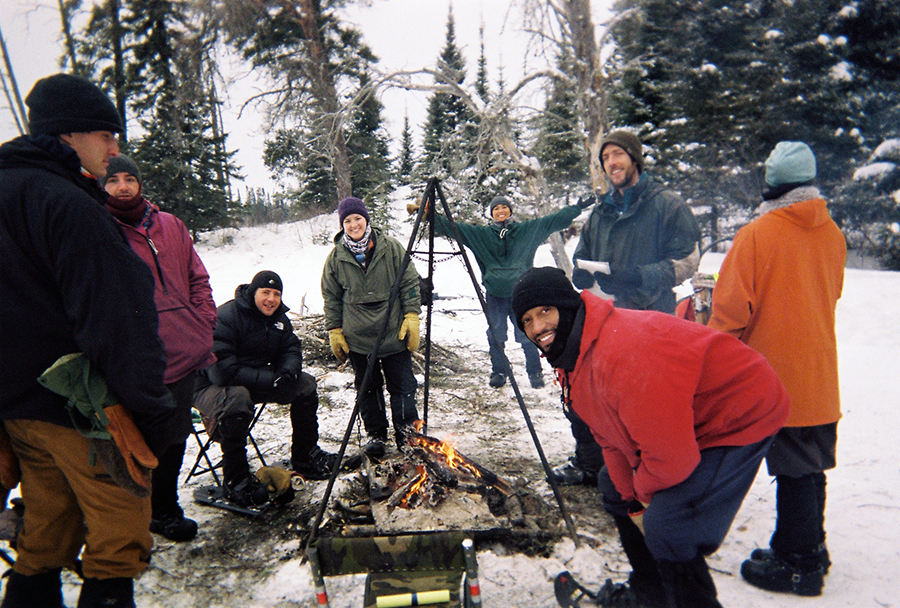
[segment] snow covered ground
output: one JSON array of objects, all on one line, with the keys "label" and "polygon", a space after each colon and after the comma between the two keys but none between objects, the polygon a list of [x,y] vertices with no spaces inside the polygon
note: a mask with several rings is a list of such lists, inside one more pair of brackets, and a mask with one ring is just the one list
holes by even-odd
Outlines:
[{"label": "snow covered ground", "polygon": [[[900,514],[900,451],[897,446],[900,375],[895,367],[900,339],[896,302],[900,301],[900,273],[848,269],[838,312],[838,330],[843,414],[839,427],[838,467],[828,473],[827,532],[833,566],[821,598],[802,598],[765,592],[744,584],[737,571],[754,547],[766,546],[774,524],[774,487],[763,468],[721,549],[709,559],[722,603],[727,608],[824,607],[900,607],[900,584],[893,578],[900,569],[900,528],[892,518]],[[298,535],[285,528],[266,546],[227,541],[255,525],[240,516],[192,503],[193,482],[182,490],[182,505],[201,525],[201,534],[193,544],[177,545],[157,537],[157,551],[149,571],[136,582],[139,607],[233,606],[262,607],[316,606],[308,566],[302,563]],[[284,278],[284,301],[295,311],[322,312],[319,282],[330,239],[339,225],[335,214],[300,223],[224,231],[206,235],[197,248],[211,275],[217,305],[231,298],[235,287],[263,269],[275,270]],[[496,391],[486,388],[486,328],[467,274],[459,260],[449,260],[436,267],[435,286],[439,299],[433,325],[434,342],[466,351],[473,363],[472,402],[456,398],[451,409],[436,406],[429,419],[429,432],[440,437],[453,433],[464,454],[494,439],[495,427],[468,422],[485,413],[465,410],[476,398],[492,400],[507,413],[496,423],[521,427],[510,432],[510,459],[532,459],[534,476],[551,505],[554,499],[540,473],[538,460],[509,387]],[[568,569],[584,582],[598,587],[604,579],[623,580],[629,570],[609,529],[588,524],[579,527],[586,540],[578,550],[568,537],[557,544],[549,557],[529,557],[494,546],[479,548],[478,557],[485,608],[550,608],[557,605],[551,588],[554,575]],[[558,388],[550,385],[538,391],[523,388],[549,461],[562,462],[574,444],[558,405]],[[329,366],[315,371],[334,402],[343,402],[344,408],[320,413],[324,446],[334,450],[343,433],[353,400],[352,375]],[[332,583],[332,607],[361,605],[362,578],[353,577]],[[564,494],[583,510],[591,508],[593,488]],[[721,264],[722,255],[708,254],[700,269],[711,273]],[[515,369],[524,378],[521,349],[506,348]],[[76,605],[78,588],[71,577],[65,587],[66,605]],[[286,455],[284,412],[275,431]],[[552,265],[546,246],[539,251],[536,265]],[[222,572],[226,557],[241,564]],[[397,199],[398,214],[407,201]],[[194,448],[185,459],[192,463]]]}]

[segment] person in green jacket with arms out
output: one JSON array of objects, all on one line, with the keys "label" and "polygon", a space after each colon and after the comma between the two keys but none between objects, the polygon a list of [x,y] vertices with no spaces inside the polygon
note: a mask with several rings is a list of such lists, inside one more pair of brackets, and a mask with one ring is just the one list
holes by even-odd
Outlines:
[{"label": "person in green jacket with arms out", "polygon": [[[489,353],[492,367],[489,383],[494,388],[502,387],[507,380],[502,358],[507,338],[507,319],[512,319],[511,299],[513,286],[521,274],[533,266],[535,253],[551,234],[567,228],[581,212],[596,201],[593,196],[579,199],[577,204],[567,206],[554,213],[540,218],[518,222],[513,217],[513,204],[506,196],[496,196],[491,201],[488,209],[491,221],[487,226],[454,222],[460,233],[461,243],[470,249],[479,267],[486,293]],[[523,348],[526,361],[526,373],[533,388],[544,387],[539,351],[513,321],[514,338]],[[435,213],[435,231],[442,236],[452,237],[454,233],[449,219]]]}]

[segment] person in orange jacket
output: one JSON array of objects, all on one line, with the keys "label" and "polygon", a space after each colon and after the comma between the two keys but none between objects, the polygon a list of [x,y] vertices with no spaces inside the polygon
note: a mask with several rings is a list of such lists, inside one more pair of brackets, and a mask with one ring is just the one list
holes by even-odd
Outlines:
[{"label": "person in orange jacket", "polygon": [[824,520],[826,471],[836,465],[836,430],[840,412],[835,324],[835,308],[842,291],[846,253],[846,242],[814,183],[817,162],[811,149],[804,142],[779,142],[765,163],[765,180],[770,189],[764,193],[759,217],[739,231],[723,263],[713,295],[710,327],[729,333],[764,355],[777,372],[791,397],[792,407],[784,429],[779,432],[766,458],[768,473],[776,478],[776,527],[768,549],[756,549],[742,565],[741,574],[750,584],[767,590],[805,595],[820,595],[830,562],[825,542]]}]

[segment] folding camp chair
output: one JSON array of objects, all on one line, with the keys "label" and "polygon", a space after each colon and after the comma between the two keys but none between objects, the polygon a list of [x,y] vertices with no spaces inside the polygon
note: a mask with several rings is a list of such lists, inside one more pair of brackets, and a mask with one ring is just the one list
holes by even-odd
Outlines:
[{"label": "folding camp chair", "polygon": [[480,608],[481,600],[477,572],[477,563],[473,543],[461,532],[438,532],[398,536],[355,538],[336,537],[319,539],[308,551],[318,606],[329,606],[324,577],[367,572],[363,608],[426,605],[448,608]]},{"label": "folding camp chair", "polygon": [[[208,472],[212,474],[217,486],[221,486],[222,482],[216,470],[222,467],[221,457],[215,464],[209,454],[209,449],[214,443],[211,437],[207,434],[199,412],[195,408],[192,412],[192,420],[193,426],[192,433],[197,443],[199,450],[192,468],[185,479],[185,484],[194,476]],[[256,409],[252,420],[249,426],[248,438],[262,466],[267,466],[265,459],[252,433],[256,424],[266,407],[267,403],[261,403]],[[205,434],[205,438],[200,436]]]}]

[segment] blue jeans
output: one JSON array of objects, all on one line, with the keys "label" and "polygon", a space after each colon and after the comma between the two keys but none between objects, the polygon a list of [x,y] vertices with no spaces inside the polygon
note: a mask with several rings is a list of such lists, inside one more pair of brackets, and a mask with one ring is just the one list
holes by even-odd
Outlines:
[{"label": "blue jeans", "polygon": [[[518,327],[511,308],[511,298],[494,297],[489,292],[486,296],[488,329],[487,333],[492,372],[506,374],[503,362],[503,355],[508,333],[507,328],[507,318],[513,323],[515,341],[521,345],[525,355],[526,363],[526,373],[530,376],[541,372],[540,354],[537,348]],[[491,331],[496,339],[491,341]]]},{"label": "blue jeans", "polygon": [[[761,463],[774,437],[770,437],[764,440],[747,446],[719,447],[702,450],[700,463],[687,479],[678,484],[655,493],[644,515],[645,541],[656,561],[688,562],[702,555],[709,555],[718,549],[725,537],[742,503],[756,476]],[[614,515],[627,516],[628,504],[617,492],[605,466],[601,471],[598,483],[606,510]]]},{"label": "blue jeans", "polygon": [[355,385],[359,394],[359,412],[368,436],[386,437],[388,426],[386,415],[386,405],[383,390],[385,383],[390,397],[392,420],[395,431],[412,424],[418,417],[416,405],[416,396],[417,382],[413,373],[411,354],[407,349],[397,353],[376,359],[369,387],[361,387],[368,364],[368,355],[350,352],[349,357],[355,373]]}]

